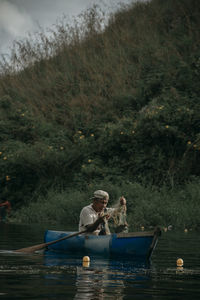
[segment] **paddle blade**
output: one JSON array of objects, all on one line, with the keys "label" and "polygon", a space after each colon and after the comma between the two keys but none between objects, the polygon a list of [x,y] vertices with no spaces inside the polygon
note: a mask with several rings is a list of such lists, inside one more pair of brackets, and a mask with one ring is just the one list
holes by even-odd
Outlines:
[{"label": "paddle blade", "polygon": [[45,243],[41,243],[43,244],[40,244],[32,246],[26,248],[22,248],[14,251],[15,252],[28,253],[32,253],[36,251],[41,250],[47,246],[47,244]]},{"label": "paddle blade", "polygon": [[74,237],[80,234],[82,234],[88,232],[87,230],[87,229],[80,232],[76,232],[70,235],[67,235],[59,239],[51,241],[47,243],[44,243],[32,246],[26,248],[22,248],[14,251],[15,252],[28,253],[32,253],[36,251],[40,250],[48,246],[64,240],[67,239]]}]

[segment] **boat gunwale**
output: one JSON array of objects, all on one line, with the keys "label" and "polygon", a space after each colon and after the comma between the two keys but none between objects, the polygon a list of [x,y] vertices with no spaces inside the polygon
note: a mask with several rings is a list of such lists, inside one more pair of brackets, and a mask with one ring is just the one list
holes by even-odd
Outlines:
[{"label": "boat gunwale", "polygon": [[[102,235],[101,237],[112,237],[116,236],[118,238],[123,238],[140,237],[153,237],[155,234],[155,230],[153,231],[136,232],[120,233],[112,233],[109,235]],[[67,235],[75,232],[62,231],[50,230],[46,230],[45,235],[46,237],[47,232],[50,231],[54,232],[59,232],[65,235]],[[83,235],[81,234],[80,233],[80,238],[81,236],[87,239],[90,237],[95,237],[97,238],[101,236],[90,234],[87,233]]]},{"label": "boat gunwale", "polygon": [[118,233],[116,234],[117,238],[122,238],[137,237],[149,237],[154,236],[154,231],[147,231],[145,232],[138,232],[122,233]]}]

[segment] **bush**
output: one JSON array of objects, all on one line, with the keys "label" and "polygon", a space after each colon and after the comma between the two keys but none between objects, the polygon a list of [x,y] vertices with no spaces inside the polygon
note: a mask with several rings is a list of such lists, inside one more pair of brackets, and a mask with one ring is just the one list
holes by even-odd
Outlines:
[{"label": "bush", "polygon": [[162,228],[170,225],[174,228],[182,229],[186,228],[191,229],[199,229],[200,225],[199,218],[199,198],[200,194],[199,181],[195,180],[183,187],[176,190],[165,187],[158,189],[140,184],[121,180],[117,185],[103,179],[97,182],[91,182],[89,186],[83,190],[77,190],[71,189],[65,190],[61,190],[55,187],[49,190],[45,196],[39,195],[36,200],[29,203],[25,206],[13,213],[11,218],[12,222],[37,223],[45,223],[51,225],[60,225],[64,226],[66,230],[73,224],[74,228],[78,228],[79,218],[80,212],[83,207],[90,204],[92,195],[95,190],[100,189],[106,190],[110,194],[109,207],[116,207],[116,204],[119,203],[119,197],[123,195],[127,200],[127,218],[129,225],[129,231],[136,230],[141,230],[142,225],[146,229],[153,228],[158,225]]},{"label": "bush", "polygon": [[[1,62],[0,91],[0,165],[1,169],[0,184],[2,195],[12,202],[14,208],[18,208],[29,202],[35,201],[40,193],[44,198],[49,189],[58,186],[63,189],[72,189],[83,190],[103,180],[111,185],[117,185],[123,181],[160,187],[166,185],[171,189],[187,183],[195,177],[199,177],[200,147],[199,92],[199,18],[200,2],[196,0],[172,1],[153,0],[137,3],[120,9],[106,22],[104,15],[96,6],[81,15],[82,27],[77,20],[72,28],[64,19],[51,30],[51,35],[47,37],[41,32],[34,38],[27,39],[15,43],[9,62]],[[162,215],[153,206],[155,223],[162,219]],[[137,214],[147,219],[142,208]],[[146,205],[150,211],[152,205]]]}]

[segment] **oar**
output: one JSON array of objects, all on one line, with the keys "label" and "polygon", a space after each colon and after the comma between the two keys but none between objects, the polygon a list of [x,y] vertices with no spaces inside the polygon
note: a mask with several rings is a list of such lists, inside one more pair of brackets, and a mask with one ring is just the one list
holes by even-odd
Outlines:
[{"label": "oar", "polygon": [[87,232],[90,233],[96,230],[100,223],[104,222],[104,218],[105,216],[101,217],[99,217],[93,224],[87,225],[87,229],[84,230],[79,232],[76,232],[70,235],[65,236],[61,238],[50,242],[44,243],[38,245],[30,246],[32,247],[23,248],[16,250],[13,252],[31,253],[35,252],[36,251],[40,250],[48,246],[56,243],[61,241]]},{"label": "oar", "polygon": [[48,246],[64,240],[67,239],[74,237],[83,233],[89,232],[87,231],[89,230],[84,230],[82,231],[73,233],[73,234],[68,235],[56,240],[45,243],[40,244],[32,246],[26,248],[22,248],[14,251],[15,252],[30,253],[33,253],[34,252],[42,249]]}]

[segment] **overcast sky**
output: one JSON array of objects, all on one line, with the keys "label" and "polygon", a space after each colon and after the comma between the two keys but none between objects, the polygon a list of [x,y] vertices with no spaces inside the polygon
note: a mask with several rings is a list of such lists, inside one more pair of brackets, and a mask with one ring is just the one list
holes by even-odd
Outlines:
[{"label": "overcast sky", "polygon": [[33,33],[38,30],[39,26],[43,28],[43,29],[50,28],[64,15],[69,18],[69,20],[75,17],[88,8],[96,4],[101,5],[106,12],[113,11],[116,6],[120,3],[129,4],[136,0],[0,0],[0,54],[4,54],[8,53],[8,49],[12,46],[13,41],[21,39],[27,36],[28,32]]}]

